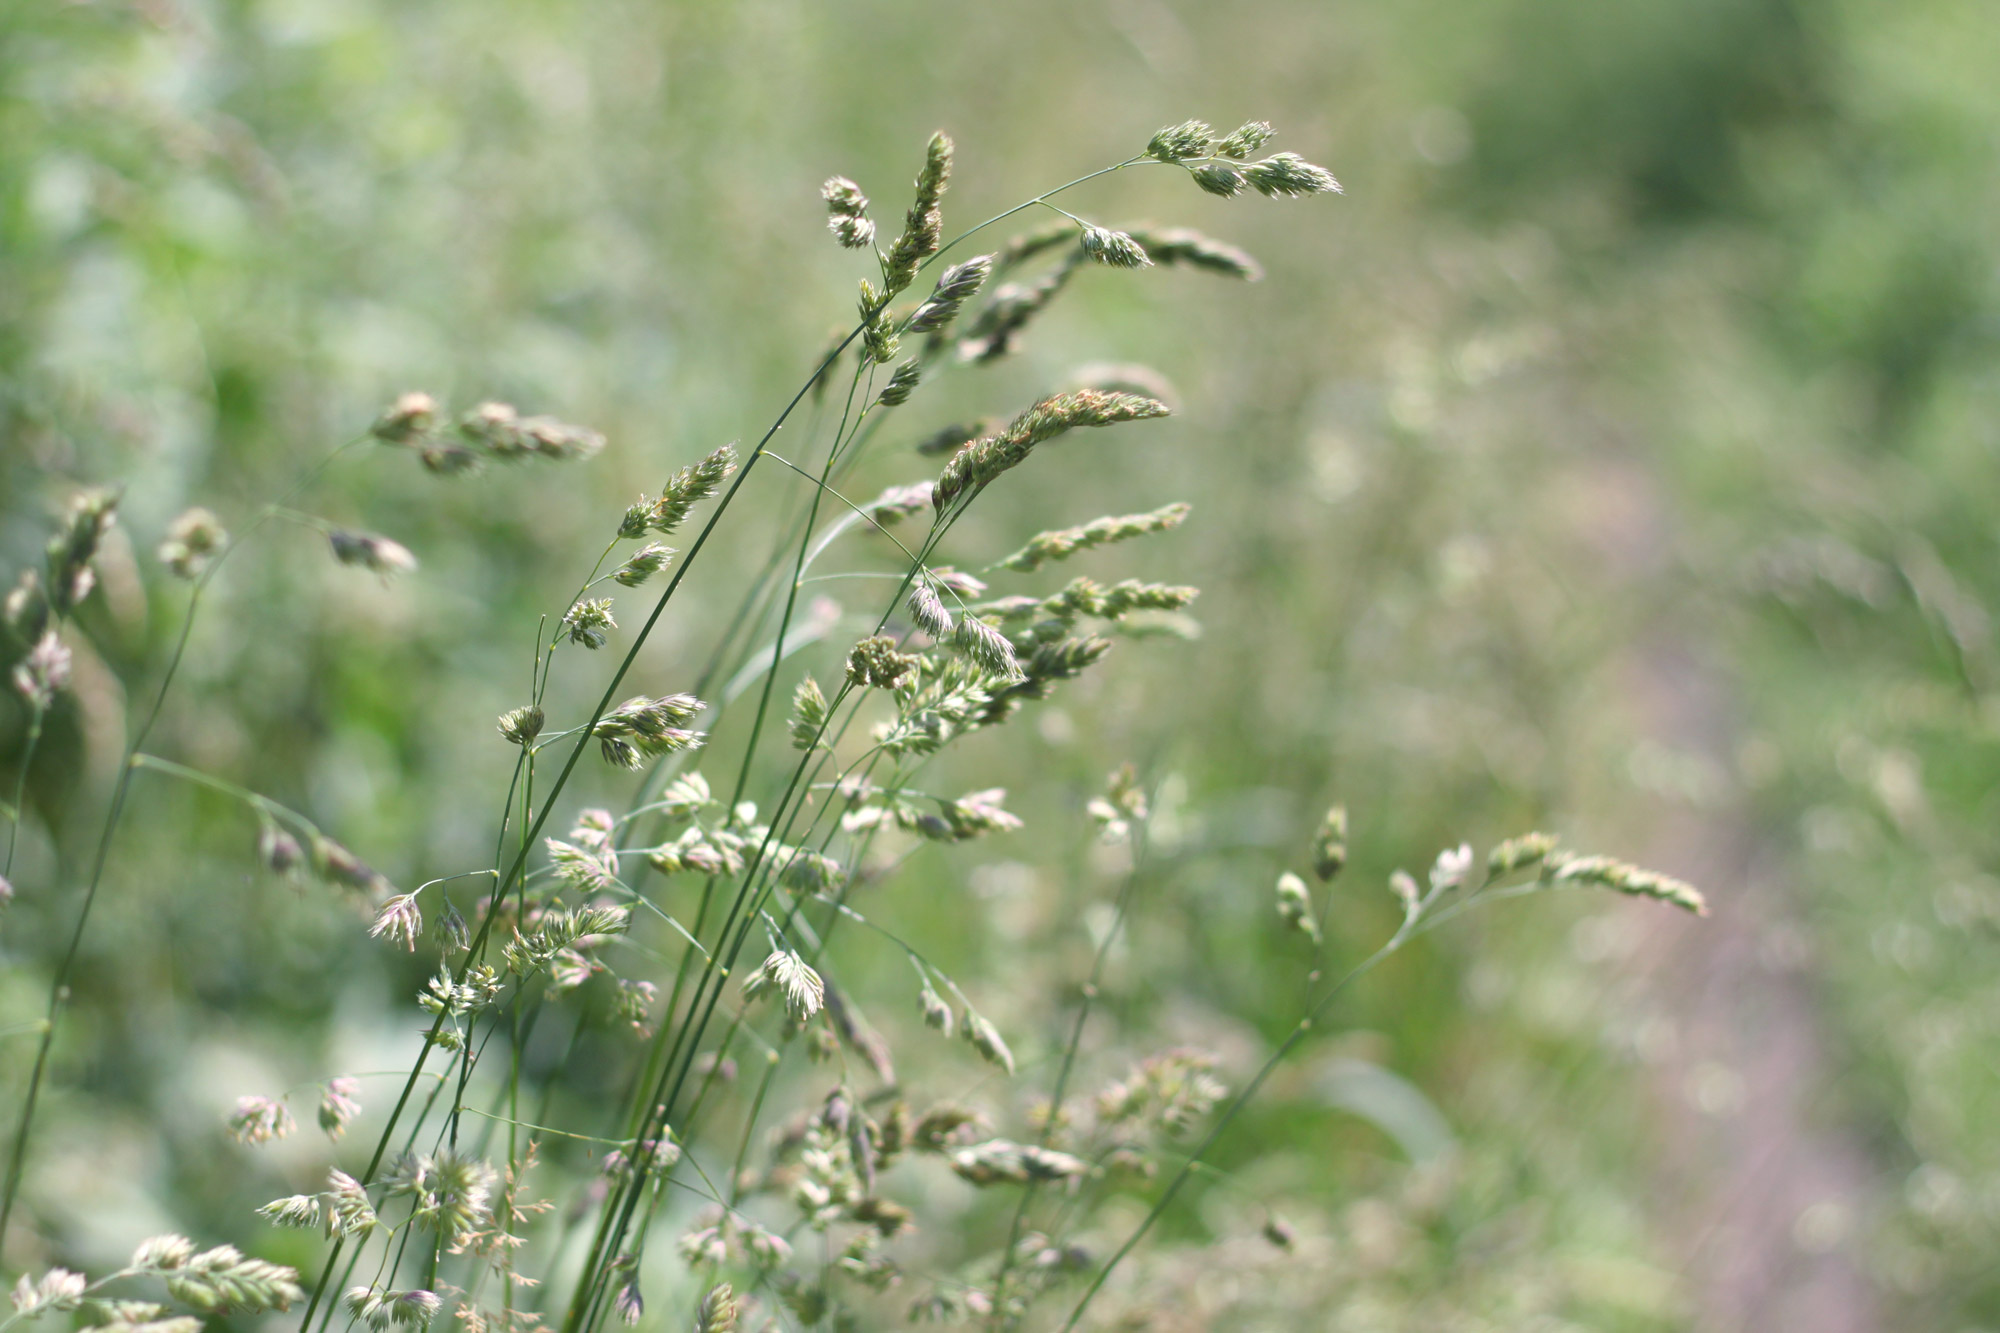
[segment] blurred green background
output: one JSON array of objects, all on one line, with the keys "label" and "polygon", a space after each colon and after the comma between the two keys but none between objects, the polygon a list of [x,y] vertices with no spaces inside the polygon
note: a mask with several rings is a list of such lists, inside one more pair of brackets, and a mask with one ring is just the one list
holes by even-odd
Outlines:
[{"label": "blurred green background", "polygon": [[[1025,1050],[1047,1050],[1088,948],[1061,904],[1106,895],[1079,806],[1128,757],[1159,783],[1159,852],[1107,1001],[1132,1048],[1198,1041],[1240,1079],[1296,1016],[1306,959],[1271,913],[1269,889],[1334,799],[1351,808],[1354,856],[1328,930],[1355,957],[1394,927],[1387,872],[1537,827],[1699,882],[1716,910],[1697,924],[1649,904],[1538,898],[1440,932],[1369,979],[1221,1149],[1226,1177],[1174,1211],[1124,1298],[1161,1328],[1974,1330],[2000,1328],[2000,804],[1996,159],[2000,23],[1974,0],[1549,0],[1016,3],[20,3],[0,8],[0,575],[34,562],[60,502],[80,483],[123,484],[122,522],[76,634],[76,680],[37,759],[0,947],[0,1089],[14,1106],[127,727],[155,684],[185,597],[151,555],[171,516],[201,502],[233,527],[407,389],[509,401],[604,430],[611,445],[589,466],[441,481],[380,450],[345,454],[307,507],[410,545],[423,569],[392,587],[333,564],[310,532],[271,529],[218,579],[153,748],[301,808],[404,885],[481,862],[500,793],[492,716],[523,696],[537,615],[559,610],[624,503],[721,441],[757,436],[849,313],[858,266],[824,236],[818,182],[853,176],[892,220],[934,127],[958,142],[946,232],[1139,150],[1160,124],[1262,118],[1347,187],[1339,200],[1212,200],[1170,172],[1121,172],[1067,205],[1103,222],[1184,222],[1249,248],[1269,274],[1251,287],[1179,270],[1084,273],[1009,361],[905,408],[854,491],[932,475],[904,446],[955,416],[1007,413],[1091,361],[1143,362],[1177,386],[1179,417],[1011,476],[957,533],[962,565],[991,561],[1034,530],[1191,499],[1188,525],[1082,569],[1201,584],[1200,639],[1124,644],[1101,675],[951,765],[964,787],[1006,785],[1032,833],[924,861],[878,906],[972,979]],[[96,1263],[164,1227],[286,1254],[248,1210],[323,1170],[319,1145],[242,1149],[220,1127],[234,1097],[405,1059],[420,968],[369,943],[347,909],[255,874],[250,820],[224,800],[142,779],[82,961],[9,1262]],[[749,515],[641,660],[661,689],[691,675],[770,523]],[[26,713],[0,703],[0,771],[12,790]],[[797,480],[765,469],[745,514],[797,500]],[[1264,1203],[1301,1232],[1290,1255],[1256,1237]]]}]

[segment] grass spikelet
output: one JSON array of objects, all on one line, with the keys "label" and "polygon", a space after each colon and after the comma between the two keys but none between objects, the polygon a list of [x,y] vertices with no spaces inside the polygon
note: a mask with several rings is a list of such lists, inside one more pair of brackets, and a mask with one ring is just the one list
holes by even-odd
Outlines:
[{"label": "grass spikelet", "polygon": [[563,616],[561,624],[571,643],[594,650],[603,646],[608,639],[608,631],[618,627],[612,612],[610,599],[584,599],[573,604]]},{"label": "grass spikelet", "polygon": [[1247,178],[1242,171],[1225,163],[1210,162],[1192,170],[1191,175],[1197,186],[1207,193],[1224,198],[1233,198],[1242,192],[1248,184]]},{"label": "grass spikelet", "polygon": [[934,333],[942,330],[955,320],[963,304],[979,291],[994,270],[994,255],[981,255],[947,268],[938,281],[933,292],[911,317],[907,327],[911,333]]},{"label": "grass spikelet", "polygon": [[533,743],[545,724],[544,711],[537,705],[529,704],[510,710],[499,717],[497,723],[497,731],[509,743],[524,747]]},{"label": "grass spikelet", "polygon": [[1489,872],[1495,877],[1540,864],[1556,850],[1559,841],[1554,835],[1534,832],[1505,840],[1491,850],[1488,860]]},{"label": "grass spikelet", "polygon": [[922,373],[921,362],[914,357],[899,365],[891,375],[890,380],[878,396],[877,404],[887,407],[900,406],[907,401],[920,382]]},{"label": "grass spikelet", "polygon": [[995,1026],[984,1017],[969,1009],[965,1013],[962,1031],[966,1039],[986,1062],[1002,1069],[1010,1076],[1015,1072],[1015,1061],[1012,1053]]},{"label": "grass spikelet", "polygon": [[788,1010],[796,1021],[802,1022],[819,1012],[824,1000],[824,984],[818,973],[792,950],[774,949],[764,962],[743,984],[745,998],[751,998],[767,989],[775,989],[781,994]]},{"label": "grass spikelet", "polygon": [[334,555],[340,563],[365,568],[386,579],[395,574],[413,572],[418,566],[417,558],[406,547],[388,538],[373,534],[339,530],[334,530],[327,535]]},{"label": "grass spikelet", "polygon": [[188,580],[196,579],[227,543],[227,533],[211,510],[196,507],[186,511],[173,520],[157,552],[159,557],[177,577]]},{"label": "grass spikelet", "polygon": [[809,750],[816,745],[828,722],[828,705],[822,690],[814,678],[807,674],[799,683],[795,690],[790,725],[790,734],[794,747],[801,750]]},{"label": "grass spikelet", "polygon": [[1177,501],[1150,513],[1101,517],[1078,527],[1040,532],[1019,550],[997,562],[996,567],[1022,572],[1033,572],[1046,564],[1066,559],[1079,552],[1174,528],[1184,521],[1191,511],[1191,505]]},{"label": "grass spikelet", "polygon": [[423,918],[414,894],[405,894],[390,898],[380,909],[368,933],[375,938],[385,937],[392,942],[402,943],[412,953],[423,927]]},{"label": "grass spikelet", "polygon": [[943,642],[953,633],[955,624],[953,617],[946,608],[933,581],[927,575],[919,575],[912,583],[907,602],[911,617],[918,627],[936,641]]},{"label": "grass spikelet", "polygon": [[1707,916],[1708,910],[1704,896],[1691,885],[1679,879],[1653,872],[1604,856],[1585,856],[1555,852],[1544,859],[1544,875],[1552,882],[1597,885],[1628,895],[1656,899],[1681,908],[1697,916]]},{"label": "grass spikelet", "polygon": [[847,664],[847,679],[856,686],[894,687],[918,662],[917,657],[897,651],[895,640],[886,636],[874,636],[857,643],[850,653]]},{"label": "grass spikelet", "polygon": [[670,477],[659,498],[652,503],[649,523],[652,529],[663,535],[671,534],[684,522],[695,505],[713,496],[737,469],[737,456],[733,445],[723,445],[697,462],[679,469]]},{"label": "grass spikelet", "polygon": [[1331,173],[1293,153],[1284,152],[1251,164],[1243,170],[1252,187],[1267,197],[1280,198],[1302,197],[1322,193],[1341,193],[1341,186]]},{"label": "grass spikelet", "polygon": [[1190,120],[1180,124],[1162,129],[1155,134],[1147,145],[1146,156],[1165,163],[1179,163],[1209,155],[1214,143],[1214,131],[1207,123],[1197,120]]},{"label": "grass spikelet", "polygon": [[1218,155],[1238,159],[1245,159],[1261,149],[1274,133],[1272,125],[1265,121],[1250,121],[1241,126],[1216,145],[1215,151]]},{"label": "grass spikelet", "polygon": [[988,675],[1012,682],[1024,679],[1013,645],[1000,631],[977,617],[968,615],[961,617],[950,641],[951,647],[964,655]]},{"label": "grass spikelet", "polygon": [[731,1284],[721,1281],[710,1288],[701,1301],[695,1323],[695,1333],[735,1333],[738,1320],[738,1306]]},{"label": "grass spikelet", "polygon": [[960,494],[980,489],[1027,458],[1035,447],[1077,427],[1094,427],[1167,416],[1172,411],[1164,402],[1136,395],[1085,389],[1046,397],[1016,417],[1000,434],[968,442],[955,453],[938,479],[932,505],[942,514]]},{"label": "grass spikelet", "polygon": [[1085,228],[1080,241],[1083,255],[1100,264],[1117,268],[1140,268],[1152,266],[1153,261],[1142,246],[1129,234],[1093,225]]},{"label": "grass spikelet", "polygon": [[658,543],[649,543],[629,556],[611,578],[620,585],[629,588],[640,586],[667,565],[675,549]]},{"label": "grass spikelet", "polygon": [[1316,946],[1322,942],[1321,930],[1313,910],[1310,894],[1304,879],[1288,870],[1279,876],[1276,887],[1277,914],[1291,929],[1307,935]]},{"label": "grass spikelet", "polygon": [[240,1143],[256,1146],[287,1137],[297,1126],[287,1106],[282,1101],[253,1095],[239,1098],[227,1121],[229,1133]]},{"label": "grass spikelet", "polygon": [[1324,883],[1336,877],[1347,862],[1348,815],[1344,805],[1335,805],[1329,809],[1315,834],[1313,844],[1313,869],[1317,878]]},{"label": "grass spikelet", "polygon": [[915,182],[913,200],[907,214],[904,229],[881,263],[885,287],[884,300],[901,292],[912,281],[921,262],[938,251],[942,234],[942,219],[938,207],[949,179],[953,156],[953,142],[940,130],[929,141],[924,165]]},{"label": "grass spikelet", "polygon": [[829,212],[828,225],[836,240],[843,248],[856,249],[871,245],[875,236],[875,224],[866,215],[869,200],[854,182],[836,175],[826,181],[821,192]]}]

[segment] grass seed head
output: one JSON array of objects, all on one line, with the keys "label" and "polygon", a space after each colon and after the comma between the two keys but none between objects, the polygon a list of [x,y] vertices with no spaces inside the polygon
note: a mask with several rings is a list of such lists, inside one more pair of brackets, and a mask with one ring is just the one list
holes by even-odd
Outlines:
[{"label": "grass seed head", "polygon": [[1093,225],[1085,228],[1081,240],[1082,251],[1087,257],[1100,264],[1118,268],[1140,268],[1152,266],[1153,262],[1138,242],[1129,234]]},{"label": "grass seed head", "polygon": [[1267,197],[1302,197],[1322,193],[1341,193],[1341,187],[1332,174],[1323,168],[1308,162],[1294,153],[1284,152],[1244,167],[1244,172],[1252,187]]},{"label": "grass seed head", "polygon": [[1176,163],[1203,157],[1210,153],[1214,145],[1214,133],[1211,126],[1198,120],[1190,120],[1180,124],[1161,129],[1150,140],[1145,155],[1161,162]]},{"label": "grass seed head", "polygon": [[545,715],[540,705],[530,704],[509,710],[498,717],[497,728],[500,735],[510,743],[524,747],[533,743],[545,725]]},{"label": "grass seed head", "polygon": [[186,511],[173,520],[158,550],[159,557],[177,577],[190,580],[197,578],[226,543],[228,535],[212,511],[197,507]]},{"label": "grass seed head", "polygon": [[407,548],[388,538],[373,534],[336,530],[328,534],[330,545],[337,560],[344,564],[365,568],[387,579],[394,574],[412,572],[419,566],[416,558]]}]

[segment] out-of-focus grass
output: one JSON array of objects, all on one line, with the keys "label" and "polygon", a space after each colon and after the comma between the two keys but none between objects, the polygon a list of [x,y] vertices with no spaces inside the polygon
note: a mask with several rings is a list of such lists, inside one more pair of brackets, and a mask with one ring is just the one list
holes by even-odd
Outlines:
[{"label": "out-of-focus grass", "polygon": [[[1391,927],[1385,873],[1424,866],[1444,842],[1544,825],[1647,853],[1673,811],[1725,811],[1757,836],[1804,954],[1829,1061],[1798,1099],[1862,1145],[1879,1174],[1840,1232],[1897,1328],[2000,1321],[1989,1253],[2000,1193],[1981,1111],[1994,1098],[1992,765],[1993,29],[1977,5],[1763,2],[1204,7],[1132,0],[1095,6],[310,4],[16,10],[0,37],[0,545],[10,572],[37,550],[44,507],[76,482],[124,479],[129,554],[111,553],[74,705],[56,717],[15,882],[2,1022],[34,1013],[120,735],[180,596],[139,571],[167,518],[192,501],[238,511],[272,493],[404,388],[511,400],[601,427],[614,443],[590,469],[444,485],[375,457],[341,464],[319,507],[414,547],[424,572],[393,589],[333,569],[309,534],[278,534],[222,581],[158,746],[308,810],[407,884],[478,862],[491,831],[492,716],[522,692],[536,615],[560,602],[603,517],[712,444],[759,430],[851,303],[851,268],[821,235],[816,182],[849,174],[892,216],[926,133],[944,124],[960,144],[949,230],[1137,148],[1163,122],[1265,116],[1349,186],[1337,204],[1247,207],[1141,172],[1087,198],[1093,216],[1188,220],[1259,253],[1271,277],[1243,292],[1198,275],[1086,273],[1013,364],[922,414],[1004,413],[1088,360],[1144,360],[1176,382],[1186,412],[1139,443],[1078,446],[1056,485],[1024,471],[962,535],[997,558],[1017,532],[1191,498],[1196,515],[1166,548],[1204,595],[1199,642],[1123,646],[1116,684],[1068,697],[975,776],[1014,787],[1035,829],[1075,828],[955,892],[881,904],[996,989],[1068,985],[1083,963],[1063,910],[1102,889],[1074,811],[1111,761],[1129,755],[1162,779],[1178,829],[1113,992],[1121,1021],[1248,1057],[1297,1014],[1299,955],[1274,927],[1267,890],[1331,799],[1352,807],[1357,850],[1329,930],[1354,955]],[[1689,1219],[1657,1204],[1660,1173],[1709,1123],[1649,1074],[1663,994],[1620,975],[1646,944],[1626,914],[1538,901],[1426,944],[1379,974],[1222,1154],[1242,1175],[1173,1215],[1163,1244],[1202,1246],[1186,1309],[1269,1300],[1272,1327],[1330,1303],[1354,1326],[1675,1326],[1706,1307]],[[203,796],[147,785],[114,868],[59,1058],[37,1198],[65,1251],[86,1257],[162,1225],[260,1241],[248,1216],[293,1170],[225,1143],[218,1112],[236,1092],[393,1056],[410,984],[342,915],[248,877],[241,814]],[[1392,1068],[1437,1102],[1461,1147],[1413,1175],[1391,1137],[1327,1103],[1321,1077],[1337,1055]],[[1724,679],[1723,738],[1648,734],[1630,663],[1665,642]],[[1250,1201],[1275,1199],[1308,1235],[1298,1256],[1258,1253]],[[648,649],[648,664],[679,670],[723,588]],[[855,489],[929,473],[904,454]],[[1779,1262],[1803,1242],[1791,1234],[1747,1238]],[[1010,976],[1010,956],[1046,945],[1047,968]]]}]

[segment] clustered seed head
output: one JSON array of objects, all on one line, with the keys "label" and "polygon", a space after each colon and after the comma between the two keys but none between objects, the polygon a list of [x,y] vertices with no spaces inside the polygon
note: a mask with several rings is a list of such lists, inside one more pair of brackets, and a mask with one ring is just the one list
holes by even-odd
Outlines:
[{"label": "clustered seed head", "polygon": [[1653,872],[1604,856],[1586,856],[1552,850],[1544,859],[1544,876],[1553,882],[1600,885],[1628,895],[1657,899],[1682,908],[1698,916],[1707,916],[1705,897],[1690,884],[1675,878]]},{"label": "clustered seed head", "polygon": [[933,495],[933,507],[942,514],[960,494],[981,489],[1001,474],[1024,461],[1035,446],[1076,427],[1092,427],[1167,416],[1171,410],[1162,402],[1136,395],[1085,389],[1046,397],[1016,417],[999,435],[967,442],[953,455],[940,477]]},{"label": "clustered seed head", "polygon": [[370,434],[387,443],[410,444],[423,440],[437,429],[441,415],[438,403],[430,394],[419,391],[403,393],[370,427]]},{"label": "clustered seed head", "polygon": [[1321,931],[1313,910],[1310,894],[1305,881],[1297,874],[1287,871],[1279,876],[1276,887],[1276,902],[1278,915],[1290,928],[1306,935],[1317,945],[1321,942]]},{"label": "clustered seed head", "polygon": [[1340,804],[1329,809],[1315,835],[1313,846],[1314,872],[1321,882],[1328,882],[1337,875],[1346,863],[1348,823],[1346,808]]},{"label": "clustered seed head", "polygon": [[500,735],[510,743],[521,746],[531,745],[545,725],[545,714],[539,705],[529,704],[510,710],[499,717],[498,728]]},{"label": "clustered seed head", "polygon": [[[291,1303],[305,1298],[294,1269],[247,1257],[230,1245],[196,1253],[185,1238],[170,1235],[144,1243],[134,1257],[133,1268],[165,1275],[168,1294],[206,1315],[233,1312],[255,1313],[289,1308]],[[140,1262],[143,1254],[153,1262]]]},{"label": "clustered seed head", "polygon": [[1341,186],[1331,173],[1293,153],[1283,152],[1247,166],[1244,173],[1252,187],[1267,197],[1301,197],[1322,193],[1341,193]]},{"label": "clustered seed head", "polygon": [[856,686],[893,688],[903,676],[918,665],[918,657],[898,651],[895,639],[883,634],[863,639],[851,650],[847,662],[847,679]]},{"label": "clustered seed head", "polygon": [[675,549],[658,543],[649,543],[628,558],[612,576],[614,581],[628,588],[640,586],[666,565]]},{"label": "clustered seed head", "polygon": [[103,538],[116,521],[118,496],[111,490],[94,488],[76,492],[67,506],[62,526],[47,544],[48,602],[55,616],[64,618],[95,588],[96,574],[92,563]]},{"label": "clustered seed head", "polygon": [[1021,572],[1033,572],[1045,564],[1066,559],[1079,552],[1174,528],[1184,521],[1192,508],[1186,503],[1173,503],[1149,513],[1102,517],[1077,527],[1040,532],[1022,548],[999,562],[997,566]]},{"label": "clustered seed head", "polygon": [[995,1026],[987,1019],[968,1008],[962,1028],[963,1035],[981,1057],[989,1063],[1001,1068],[1010,1076],[1016,1071],[1014,1057]]},{"label": "clustered seed head", "polygon": [[968,614],[961,617],[950,641],[950,647],[970,660],[986,674],[1010,682],[1018,682],[1025,678],[1012,644],[1001,631],[979,618]]},{"label": "clustered seed head", "polygon": [[899,406],[907,401],[919,383],[921,376],[921,365],[917,359],[912,358],[899,365],[892,374],[890,380],[878,397],[878,403],[883,406]]},{"label": "clustered seed head", "polygon": [[593,728],[592,735],[598,738],[607,763],[634,770],[648,759],[700,746],[704,738],[684,725],[707,706],[690,694],[655,697],[639,696],[629,699],[604,715]]},{"label": "clustered seed head", "polygon": [[34,569],[24,569],[0,608],[10,631],[20,640],[31,641],[39,638],[46,630],[52,616],[48,600],[42,589],[40,576]]},{"label": "clustered seed head", "polygon": [[723,445],[697,462],[677,470],[670,478],[658,499],[651,504],[647,520],[650,527],[663,535],[672,533],[686,518],[696,504],[713,496],[738,468],[734,445]]},{"label": "clustered seed head", "polygon": [[609,599],[584,599],[573,604],[565,614],[561,623],[571,642],[593,650],[602,647],[608,638],[608,631],[617,627]]},{"label": "clustered seed head", "polygon": [[1272,136],[1274,132],[1270,123],[1265,121],[1252,121],[1240,126],[1215,147],[1220,156],[1243,159],[1258,151]]},{"label": "clustered seed head", "polygon": [[1214,145],[1214,133],[1211,126],[1198,120],[1190,120],[1178,125],[1161,129],[1152,137],[1145,154],[1161,162],[1178,163],[1207,156]]},{"label": "clustered seed head", "polygon": [[702,1299],[697,1315],[695,1333],[735,1333],[738,1319],[738,1306],[732,1287],[728,1282],[720,1282],[711,1288]]},{"label": "clustered seed head", "polygon": [[816,1014],[824,1003],[825,987],[820,975],[795,952],[787,949],[774,949],[761,966],[744,981],[743,992],[746,999],[753,998],[767,990],[776,990],[783,998],[793,1019],[802,1022]]},{"label": "clustered seed head", "polygon": [[227,540],[227,534],[214,514],[207,509],[198,507],[187,510],[172,522],[158,550],[159,557],[176,576],[187,580],[198,577],[215,554],[220,551]]},{"label": "clustered seed head", "polygon": [[1016,1143],[1005,1140],[992,1141],[953,1151],[949,1158],[953,1171],[974,1185],[1014,1184],[1072,1179],[1088,1174],[1089,1164],[1077,1156],[1037,1145]]},{"label": "clustered seed head", "polygon": [[920,574],[912,583],[908,599],[908,606],[913,622],[934,640],[942,641],[954,631],[954,620],[944,605],[935,585],[929,577]]},{"label": "clustered seed head", "polygon": [[358,1080],[344,1076],[331,1079],[324,1087],[318,1114],[319,1125],[329,1138],[338,1141],[344,1134],[347,1127],[363,1110],[358,1100],[360,1089]]},{"label": "clustered seed head", "polygon": [[807,674],[796,687],[789,729],[795,749],[810,750],[818,743],[827,723],[829,714],[827,701],[816,680]]},{"label": "clustered seed head", "polygon": [[13,670],[11,679],[14,687],[31,708],[39,712],[47,710],[52,704],[57,694],[68,686],[72,672],[72,656],[70,650],[61,643],[54,628],[44,632]]},{"label": "clustered seed head", "polygon": [[1110,267],[1127,268],[1141,268],[1151,266],[1153,262],[1142,247],[1129,234],[1092,225],[1083,230],[1080,242],[1083,254],[1096,262]]},{"label": "clustered seed head", "polygon": [[227,1121],[229,1132],[238,1142],[255,1146],[286,1137],[296,1128],[295,1122],[284,1102],[260,1096],[246,1096],[239,1098]]},{"label": "clustered seed head", "polygon": [[867,247],[875,237],[875,224],[866,215],[869,200],[855,183],[843,177],[836,176],[826,180],[821,193],[829,211],[828,226],[841,246],[852,249]]},{"label": "clustered seed head", "polygon": [[512,405],[498,402],[481,403],[459,417],[456,432],[446,433],[444,412],[430,394],[415,391],[401,396],[370,426],[370,435],[387,444],[414,449],[426,469],[442,476],[470,471],[486,460],[507,462],[535,456],[561,461],[586,459],[600,450],[604,442],[600,433],[546,416],[522,417]]},{"label": "clustered seed head", "polygon": [[883,260],[884,299],[894,296],[909,285],[922,261],[938,251],[942,236],[942,219],[938,206],[949,179],[953,150],[952,141],[940,130],[932,138],[927,147],[926,161],[915,182],[915,197],[907,214],[904,230]]},{"label": "clustered seed head", "polygon": [[400,1290],[370,1285],[352,1287],[344,1294],[343,1301],[351,1314],[378,1332],[394,1325],[411,1328],[425,1328],[442,1307],[441,1298],[431,1291],[420,1289]]},{"label": "clustered seed head", "polygon": [[888,295],[877,291],[865,277],[859,284],[858,312],[863,324],[861,354],[864,363],[885,364],[894,357],[900,345],[894,323],[886,313]]},{"label": "clustered seed head", "polygon": [[1254,258],[1238,247],[1219,241],[1191,228],[1172,227],[1152,229],[1135,229],[1133,235],[1155,262],[1165,266],[1184,265],[1220,275],[1256,282],[1263,276],[1263,269]]},{"label": "clustered seed head", "polygon": [[1236,168],[1225,163],[1211,162],[1192,170],[1192,176],[1198,187],[1210,194],[1225,198],[1232,198],[1241,193],[1248,183],[1244,174]]},{"label": "clustered seed head", "polygon": [[408,951],[414,952],[418,936],[423,932],[423,918],[415,894],[402,894],[390,898],[380,907],[368,933],[372,939],[385,937],[392,942],[402,943]]},{"label": "clustered seed head", "polygon": [[911,317],[907,328],[914,333],[932,333],[942,330],[954,320],[965,302],[978,292],[991,274],[995,258],[990,255],[981,255],[949,267],[940,278],[933,292]]},{"label": "clustered seed head", "polygon": [[1557,847],[1558,840],[1554,835],[1536,832],[1505,840],[1493,848],[1488,859],[1489,872],[1495,876],[1507,874],[1517,870],[1541,864]]},{"label": "clustered seed head", "polygon": [[[560,461],[588,459],[602,448],[605,437],[594,431],[545,416],[521,417],[512,405],[487,401],[462,416],[457,429],[465,441],[496,461],[510,461],[534,455]],[[427,454],[425,461],[436,470],[458,470],[454,460],[438,460],[446,465],[439,468]]]},{"label": "clustered seed head", "polygon": [[387,579],[394,574],[414,571],[417,567],[416,557],[406,547],[388,538],[373,534],[334,529],[327,535],[336,560],[343,564],[365,568]]}]

